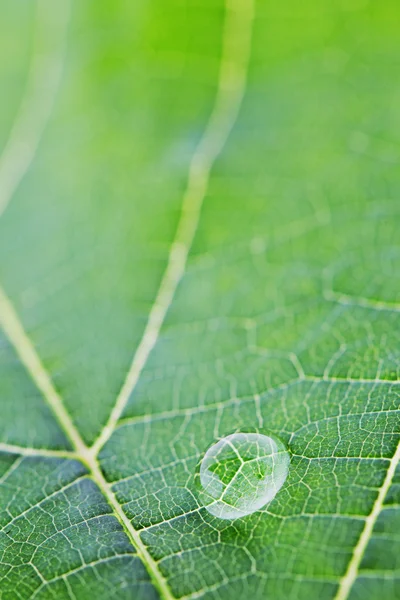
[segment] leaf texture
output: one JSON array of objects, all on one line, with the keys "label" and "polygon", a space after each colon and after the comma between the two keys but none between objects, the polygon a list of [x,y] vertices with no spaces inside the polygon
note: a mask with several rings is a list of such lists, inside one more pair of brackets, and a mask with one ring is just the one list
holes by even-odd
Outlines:
[{"label": "leaf texture", "polygon": [[[6,2],[1,8],[0,109],[0,358],[0,599],[47,599],[221,600],[246,598],[284,600],[394,600],[399,597],[400,489],[400,252],[399,89],[397,71],[399,14],[397,3],[350,0],[267,3],[261,0],[181,0],[77,2],[40,0],[33,2]],[[285,443],[292,457],[288,478],[276,497],[262,510],[234,522],[216,519],[200,504],[193,479],[201,454],[220,437],[248,427],[265,427]]]}]

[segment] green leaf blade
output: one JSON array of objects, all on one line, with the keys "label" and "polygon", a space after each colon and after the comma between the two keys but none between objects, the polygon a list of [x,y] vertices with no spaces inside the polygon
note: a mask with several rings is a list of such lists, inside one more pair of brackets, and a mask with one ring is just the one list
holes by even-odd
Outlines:
[{"label": "green leaf blade", "polygon": [[[256,3],[253,20],[251,1],[188,3],[63,3],[64,13],[47,0],[39,0],[35,15],[31,6],[11,8],[1,26],[2,56],[13,56],[14,71],[0,59],[0,76],[10,95],[2,99],[0,125],[0,279],[5,291],[0,303],[5,337],[1,339],[0,506],[0,596],[8,600],[31,598],[233,599],[245,597],[282,599],[395,600],[398,583],[399,376],[399,212],[398,89],[393,58],[398,44],[398,10],[394,1],[378,4],[341,0],[329,6],[313,0],[285,5]],[[209,445],[232,431],[263,426],[284,441],[291,455],[290,473],[282,489],[262,511],[230,523],[212,517],[200,503],[194,482],[197,463]],[[16,49],[12,29],[26,41]]]}]

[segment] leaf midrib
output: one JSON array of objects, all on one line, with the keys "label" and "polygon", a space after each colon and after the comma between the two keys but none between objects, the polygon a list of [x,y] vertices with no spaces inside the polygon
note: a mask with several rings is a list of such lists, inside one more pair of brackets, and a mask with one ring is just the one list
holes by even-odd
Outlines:
[{"label": "leaf midrib", "polygon": [[42,393],[44,398],[56,417],[63,430],[66,434],[75,450],[74,457],[79,459],[87,468],[90,474],[111,507],[115,516],[118,520],[137,551],[142,561],[146,567],[155,585],[165,600],[173,600],[171,593],[155,562],[140,539],[140,535],[132,526],[102,473],[96,456],[91,449],[84,442],[79,432],[76,428],[50,378],[35,350],[33,345],[21,325],[13,307],[4,292],[0,288],[0,307],[1,323],[6,334],[16,351],[22,363],[38,388]]},{"label": "leaf midrib", "polygon": [[[245,90],[247,71],[250,54],[252,24],[254,7],[253,0],[226,0],[225,18],[220,69],[215,102],[204,133],[191,160],[187,185],[184,195],[180,217],[175,236],[170,249],[165,270],[143,334],[133,358],[129,371],[106,424],[94,444],[89,448],[81,436],[23,327],[11,302],[0,288],[0,317],[5,333],[13,345],[21,361],[37,386],[69,439],[79,459],[87,466],[93,479],[111,507],[140,556],[161,596],[167,600],[173,600],[173,596],[164,577],[122,508],[102,472],[97,458],[100,450],[111,436],[140,377],[149,356],[158,339],[164,321],[186,267],[187,258],[198,226],[202,205],[207,191],[211,170],[228,137],[237,117]],[[15,166],[14,183],[3,206],[7,205],[30,165],[46,123],[46,118],[38,130],[29,163]]]},{"label": "leaf midrib", "polygon": [[[226,17],[220,75],[216,100],[204,134],[192,158],[179,224],[167,261],[167,265],[144,331],[127,376],[108,420],[93,446],[88,447],[82,439],[31,342],[24,330],[12,305],[5,294],[0,290],[0,310],[3,327],[24,365],[49,405],[77,452],[42,451],[3,444],[1,450],[19,451],[26,455],[56,456],[79,459],[87,466],[92,477],[112,508],[114,513],[132,542],[158,590],[166,600],[175,600],[164,577],[123,510],[101,470],[97,457],[100,450],[114,432],[130,396],[140,377],[149,356],[157,341],[165,318],[185,269],[187,260],[199,220],[201,207],[206,193],[211,169],[235,122],[244,91],[251,40],[251,25],[253,14],[253,0],[226,0]],[[355,547],[347,569],[339,584],[336,600],[346,600],[357,576],[361,560],[382,507],[400,457],[400,443],[390,461],[385,478],[370,514],[365,520],[365,527]],[[0,179],[7,181],[8,169],[14,169],[6,198],[0,198],[0,213],[6,207],[32,162],[42,134],[48,120],[58,85],[57,79],[50,103],[35,128],[28,160],[15,165],[6,159],[15,142],[13,138],[15,130],[19,135],[19,124],[24,122],[23,113],[19,114],[0,162]],[[354,301],[358,305],[384,310],[399,310],[398,304],[355,298],[342,293],[328,298],[341,304],[348,304]],[[60,36],[59,55],[55,56],[55,63],[60,70],[64,38]],[[384,379],[382,383],[396,383]],[[242,44],[231,43],[240,39]],[[61,28],[66,31],[66,21]]]}]

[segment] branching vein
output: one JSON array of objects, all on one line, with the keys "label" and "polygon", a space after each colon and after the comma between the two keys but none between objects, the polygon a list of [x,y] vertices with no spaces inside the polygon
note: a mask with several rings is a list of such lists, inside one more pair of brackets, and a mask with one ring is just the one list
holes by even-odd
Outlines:
[{"label": "branching vein", "polygon": [[400,312],[400,303],[397,302],[383,301],[376,299],[346,294],[329,290],[324,290],[324,296],[326,300],[346,306],[353,306],[381,311],[396,312]]},{"label": "branching vein", "polygon": [[358,575],[359,568],[376,522],[383,507],[385,498],[388,492],[394,476],[396,468],[400,461],[400,441],[396,450],[390,461],[383,484],[380,489],[370,514],[366,519],[364,527],[353,553],[346,572],[344,576],[341,580],[340,585],[335,600],[348,600],[351,590]]},{"label": "branching vein", "polygon": [[[20,322],[14,308],[4,292],[0,288],[0,322],[23,364],[40,390],[69,439],[76,454],[89,469],[92,477],[107,500],[137,551],[162,597],[167,600],[173,599],[166,580],[117,500],[97,461],[98,452],[111,436],[157,340],[163,323],[185,269],[191,246],[198,226],[201,208],[207,191],[211,170],[216,159],[223,147],[235,122],[245,89],[248,61],[250,53],[253,12],[253,0],[227,0],[220,73],[215,104],[204,134],[191,161],[187,185],[183,200],[182,211],[163,277],[141,341],[134,356],[130,369],[106,425],[92,448],[87,447]],[[0,213],[6,206],[32,160],[41,134],[53,103],[56,87],[54,82],[59,80],[60,62],[58,55],[52,61],[50,71],[45,74],[46,83],[51,79],[51,92],[41,108],[37,106],[36,88],[44,74],[38,75],[37,66],[33,64],[33,82],[28,85],[36,90],[28,94],[34,97],[27,110],[24,106],[11,135],[10,141],[0,162]],[[44,0],[40,0],[40,12],[45,8]],[[21,154],[21,143],[26,145],[26,152]]]},{"label": "branching vein", "polygon": [[80,455],[84,455],[87,451],[81,436],[74,424],[39,357],[31,341],[24,330],[10,301],[0,287],[0,323],[3,328],[5,333],[13,345],[22,363],[43,395],[47,402],[70,441],[72,445]]},{"label": "branching vein", "polygon": [[132,543],[136,548],[140,557],[147,568],[153,582],[166,600],[170,600],[173,598],[166,583],[155,562],[140,539],[140,535],[133,527],[115,498],[115,496],[101,471],[96,458],[85,444],[79,432],[73,422],[41,361],[20,322],[11,303],[0,287],[0,323],[19,356],[21,361],[42,393],[44,398],[56,417],[60,425],[68,437],[79,458],[88,468],[94,480],[112,508],[115,516],[120,522]]},{"label": "branching vein", "polygon": [[211,170],[229,135],[236,120],[245,89],[247,69],[250,52],[253,14],[253,0],[227,0],[223,47],[216,101],[204,134],[192,158],[189,170],[188,182],[184,196],[181,215],[168,258],[167,265],[141,340],[133,358],[131,365],[108,421],[93,446],[96,455],[111,436],[127,404],[145,366],[149,356],[157,341],[162,326],[180,281],[184,274],[190,249],[198,226],[202,205],[207,191]]}]

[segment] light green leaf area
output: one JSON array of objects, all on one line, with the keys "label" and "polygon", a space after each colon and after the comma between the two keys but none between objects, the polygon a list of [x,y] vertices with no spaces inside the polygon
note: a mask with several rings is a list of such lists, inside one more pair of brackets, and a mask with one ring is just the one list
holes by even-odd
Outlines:
[{"label": "light green leaf area", "polygon": [[[86,2],[9,0],[0,6],[0,324],[0,600],[151,600],[155,599],[260,600],[396,600],[400,586],[400,236],[400,97],[398,52],[400,16],[396,0],[315,0],[279,2],[244,0],[90,0]],[[284,442],[292,460],[284,486],[265,508],[235,521],[217,519],[201,506],[194,482],[198,462],[212,443],[234,431],[265,428]]]}]

